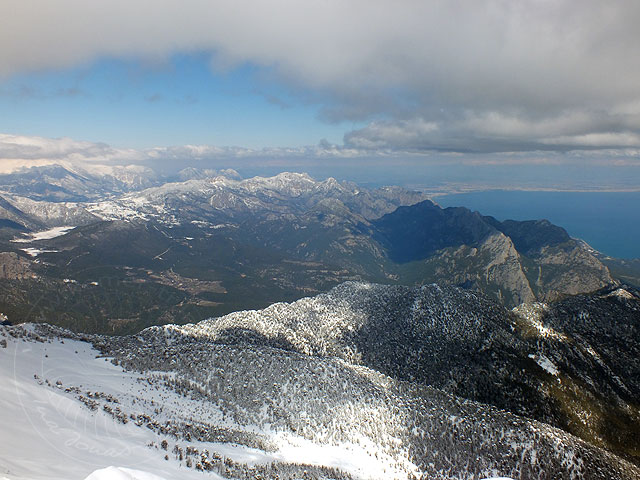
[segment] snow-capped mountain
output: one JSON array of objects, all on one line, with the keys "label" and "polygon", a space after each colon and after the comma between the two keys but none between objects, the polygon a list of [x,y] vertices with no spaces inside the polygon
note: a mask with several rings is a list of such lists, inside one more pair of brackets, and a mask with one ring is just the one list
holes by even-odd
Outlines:
[{"label": "snow-capped mountain", "polygon": [[84,201],[143,188],[148,187],[158,182],[158,177],[152,169],[137,165],[127,165],[123,166],[111,165],[88,164],[82,165],[63,163],[19,169],[10,173],[0,174],[0,191],[28,197],[34,200],[54,202]]},{"label": "snow-capped mountain", "polygon": [[[429,286],[413,289],[350,282],[320,296],[256,311],[241,312],[193,325],[153,327],[133,336],[113,337],[80,335],[44,325],[0,326],[1,420],[8,433],[32,426],[15,441],[4,434],[0,456],[1,473],[9,478],[80,478],[111,465],[172,478],[190,478],[202,470],[226,478],[385,478],[478,479],[501,476],[513,478],[638,478],[639,468],[596,445],[633,457],[633,443],[626,452],[611,440],[592,400],[594,393],[608,395],[620,410],[602,410],[613,416],[625,409],[637,422],[638,364],[614,361],[609,344],[629,345],[632,356],[639,322],[637,292],[616,290],[581,299],[577,297],[559,307],[539,305],[511,312],[476,294],[450,287]],[[583,441],[561,429],[531,419],[525,408],[518,415],[447,393],[469,373],[485,372],[469,382],[503,397],[523,394],[516,379],[540,394],[524,402],[552,402],[555,388],[565,413],[584,419]],[[580,383],[593,387],[583,393],[584,405],[577,405],[569,392]],[[598,322],[599,316],[613,310],[624,322]],[[621,422],[616,425],[620,439],[635,433]],[[44,465],[51,462],[58,466],[52,470]],[[576,307],[584,314],[574,319]],[[511,384],[503,380],[514,374]],[[593,411],[580,410],[590,404]]]},{"label": "snow-capped mountain", "polygon": [[[169,182],[133,191],[110,190],[107,195],[94,191],[90,200],[50,201],[9,192],[0,195],[0,251],[13,253],[27,263],[36,276],[31,281],[7,277],[7,288],[0,292],[0,309],[14,321],[49,321],[66,327],[97,332],[131,333],[150,325],[170,322],[187,323],[241,309],[262,307],[278,301],[288,301],[327,290],[344,281],[359,280],[412,285],[434,282],[457,285],[482,292],[509,306],[532,301],[552,301],[570,295],[594,291],[617,282],[591,249],[568,236],[566,231],[545,221],[501,222],[463,208],[441,208],[418,193],[395,187],[368,189],[330,178],[322,181],[295,172],[240,180],[234,171],[213,172],[192,170],[182,173],[189,180]],[[32,234],[62,227],[76,227],[53,239]],[[74,196],[83,193],[76,187]]]},{"label": "snow-capped mountain", "polygon": [[141,215],[162,222],[200,220],[215,218],[242,218],[247,215],[259,216],[296,214],[310,209],[324,200],[333,199],[342,202],[355,212],[367,219],[377,218],[394,210],[399,206],[415,203],[426,198],[423,194],[399,188],[384,188],[373,190],[362,189],[351,183],[339,182],[332,178],[319,182],[304,174],[284,172],[273,177],[257,177],[241,180],[234,171],[226,171],[221,175],[170,183],[126,195],[112,201],[95,203],[89,206],[90,210],[103,216],[105,220],[125,219]]}]

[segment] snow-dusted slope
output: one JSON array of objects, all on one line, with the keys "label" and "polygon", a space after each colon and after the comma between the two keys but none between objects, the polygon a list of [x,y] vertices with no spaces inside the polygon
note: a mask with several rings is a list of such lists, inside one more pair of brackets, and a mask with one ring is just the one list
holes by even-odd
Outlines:
[{"label": "snow-dusted slope", "polygon": [[76,398],[76,393],[64,391],[71,386],[80,388],[89,402],[88,392],[108,392],[114,395],[131,395],[138,387],[138,377],[132,373],[125,373],[102,358],[96,358],[97,353],[89,344],[69,339],[49,341],[24,341],[13,338],[3,329],[0,338],[8,345],[0,351],[0,423],[2,430],[0,437],[0,477],[11,479],[83,479],[96,469],[116,465],[155,473],[168,479],[201,478],[196,473],[164,460],[164,452],[146,446],[151,442],[157,442],[158,438],[151,430],[136,427],[133,422],[126,424],[113,421],[113,417],[101,408],[92,410]]},{"label": "snow-dusted slope", "polygon": [[109,473],[125,475],[131,469],[167,478],[204,478],[197,470],[207,471],[210,478],[336,478],[384,478],[475,479],[490,477],[539,478],[637,478],[639,469],[558,429],[453,397],[438,390],[395,380],[376,371],[333,358],[310,356],[266,346],[258,342],[223,345],[212,342],[208,336],[184,335],[176,329],[153,329],[131,337],[83,337],[46,326],[28,326],[0,327],[0,421],[4,428],[0,443],[0,474],[12,480],[28,478],[84,478],[92,472],[112,466],[121,468],[96,473],[98,479]]},{"label": "snow-dusted slope", "polygon": [[[238,472],[267,473],[271,470],[286,472],[314,472],[313,465],[328,466],[317,471],[329,478],[348,478],[342,474],[331,475],[332,467],[350,471],[359,478],[380,478],[379,473],[399,471],[391,457],[374,458],[375,446],[370,446],[368,451],[361,445],[343,444],[338,447],[313,443],[292,432],[275,432],[266,425],[261,428],[248,424],[240,425],[226,418],[219,405],[205,401],[193,391],[188,396],[165,385],[176,376],[159,372],[124,371],[110,362],[88,343],[68,338],[44,337],[35,333],[39,327],[27,326],[23,328],[0,328],[0,424],[2,428],[0,439],[0,475],[10,479],[82,479],[98,469],[107,469],[93,474],[90,479],[125,478],[133,469],[144,473],[132,478],[150,480],[156,475],[166,479],[203,478],[197,470],[203,465],[217,466],[223,471],[236,471],[234,478],[246,478]],[[192,434],[176,436],[168,425],[185,425],[193,425]],[[219,441],[207,441],[202,437],[212,437],[214,427]],[[290,462],[311,464],[303,467],[289,466]],[[236,443],[234,439],[251,444],[258,448]],[[207,478],[221,478],[212,471]],[[107,468],[114,465],[124,468]]]},{"label": "snow-dusted slope", "polygon": [[332,178],[322,181],[315,180],[306,174],[285,172],[272,177],[257,177],[241,180],[233,172],[222,175],[170,183],[125,195],[119,198],[90,204],[89,211],[106,219],[147,218],[170,222],[178,218],[185,220],[201,220],[208,217],[224,216],[235,218],[244,215],[299,214],[310,209],[323,200],[330,198],[343,202],[356,212],[366,218],[375,218],[392,211],[400,205],[415,203],[426,198],[423,194],[399,188],[386,188],[375,190],[362,189],[351,183],[339,182]]},{"label": "snow-dusted slope", "polygon": [[82,203],[36,201],[28,198],[13,195],[6,197],[13,205],[25,214],[49,227],[60,227],[68,225],[78,226],[79,225],[85,225],[99,221],[99,218],[90,213]]},{"label": "snow-dusted slope", "polygon": [[[161,332],[231,344],[246,343],[266,344],[311,355],[334,356],[357,365],[364,365],[397,379],[435,386],[455,395],[483,402],[560,427],[587,440],[633,458],[638,455],[633,439],[640,428],[640,412],[636,400],[640,395],[640,347],[637,340],[640,333],[640,297],[637,292],[620,289],[572,299],[550,306],[524,306],[511,312],[477,293],[448,286],[429,285],[416,288],[348,282],[333,289],[328,293],[290,303],[279,303],[259,311],[238,312],[192,325],[155,327],[141,335],[152,337]],[[625,419],[614,429],[602,426]],[[542,309],[535,315],[528,310]]]}]

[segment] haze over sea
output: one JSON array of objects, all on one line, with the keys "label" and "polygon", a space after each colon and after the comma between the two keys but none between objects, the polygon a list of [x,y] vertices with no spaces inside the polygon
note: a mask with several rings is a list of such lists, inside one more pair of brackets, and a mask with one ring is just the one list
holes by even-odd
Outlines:
[{"label": "haze over sea", "polygon": [[607,255],[620,258],[640,258],[640,192],[579,192],[491,190],[438,196],[433,199],[443,207],[462,206],[478,211],[484,215],[490,215],[502,221],[508,219],[521,220],[546,219],[566,229],[572,237],[583,239],[594,248]]}]

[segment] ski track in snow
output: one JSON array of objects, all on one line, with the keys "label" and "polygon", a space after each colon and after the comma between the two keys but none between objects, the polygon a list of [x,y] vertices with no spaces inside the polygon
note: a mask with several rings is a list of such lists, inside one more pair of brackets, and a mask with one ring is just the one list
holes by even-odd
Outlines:
[{"label": "ski track in snow", "polygon": [[65,385],[82,385],[82,390],[109,390],[117,394],[130,390],[136,383],[136,378],[100,358],[95,358],[97,353],[86,343],[69,340],[46,343],[10,341],[0,356],[0,423],[4,429],[0,441],[0,474],[11,480],[18,479],[82,479],[95,470],[116,464],[157,474],[169,480],[183,478],[203,478],[200,474],[163,459],[163,452],[145,447],[149,442],[160,442],[159,437],[149,430],[138,427],[131,423],[125,425],[117,423],[100,409],[94,413],[62,389],[39,385],[33,375],[55,382],[59,380]]},{"label": "ski track in snow", "polygon": [[95,471],[84,480],[166,480],[165,478],[147,472],[131,469],[111,466],[104,469],[100,469]]}]

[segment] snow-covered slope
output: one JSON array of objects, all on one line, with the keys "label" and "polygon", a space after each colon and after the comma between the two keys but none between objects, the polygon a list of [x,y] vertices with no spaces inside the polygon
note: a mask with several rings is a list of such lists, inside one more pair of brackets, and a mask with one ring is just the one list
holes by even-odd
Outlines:
[{"label": "snow-covered slope", "polygon": [[96,470],[88,476],[85,480],[167,480],[163,477],[160,477],[151,473],[122,467],[109,466],[105,468]]},{"label": "snow-covered slope", "polygon": [[92,410],[76,399],[72,391],[64,391],[71,386],[82,388],[82,393],[107,391],[116,395],[135,390],[138,384],[136,375],[124,372],[96,355],[90,344],[73,340],[35,341],[33,336],[27,341],[15,339],[4,329],[0,336],[7,346],[0,350],[0,422],[3,431],[0,437],[0,476],[10,479],[82,479],[95,470],[115,464],[158,474],[168,479],[201,478],[193,472],[164,461],[162,452],[146,447],[148,443],[158,440],[151,430],[134,427],[133,423],[125,424],[113,421],[113,417],[102,409]]},{"label": "snow-covered slope", "polygon": [[638,478],[640,469],[553,427],[455,397],[436,389],[402,381],[334,357],[308,355],[273,347],[255,331],[253,340],[232,345],[216,343],[210,335],[188,334],[175,328],[147,330],[133,337],[84,337],[47,326],[26,325],[0,328],[0,421],[8,434],[0,436],[0,474],[12,480],[27,478],[84,478],[99,468],[122,467],[94,475],[125,474],[131,469],[167,478],[202,478],[201,469],[214,478],[360,478],[364,479],[399,478],[463,479],[507,476],[513,478]]},{"label": "snow-covered slope", "polygon": [[[195,382],[189,396],[175,384],[177,377],[171,373],[126,371],[110,362],[88,343],[68,338],[39,336],[37,327],[28,325],[23,328],[0,329],[0,367],[0,423],[3,433],[0,439],[0,475],[10,479],[83,479],[97,469],[107,469],[93,474],[92,479],[129,478],[132,469],[145,473],[132,477],[147,480],[155,479],[152,474],[167,479],[202,478],[202,465],[228,472],[236,472],[233,478],[277,472],[292,474],[317,471],[317,478],[348,478],[347,474],[331,473],[334,467],[353,473],[358,478],[380,478],[380,473],[386,471],[389,478],[401,471],[390,456],[375,458],[376,447],[342,443],[339,447],[314,443],[292,432],[278,432],[265,425],[235,424],[216,403],[204,401]],[[179,425],[188,428],[185,434],[172,431]],[[221,478],[211,470],[209,478]],[[302,468],[292,463],[309,463]]]}]

